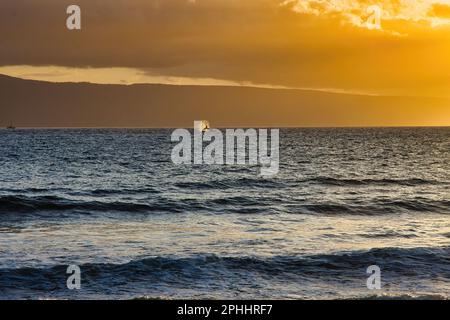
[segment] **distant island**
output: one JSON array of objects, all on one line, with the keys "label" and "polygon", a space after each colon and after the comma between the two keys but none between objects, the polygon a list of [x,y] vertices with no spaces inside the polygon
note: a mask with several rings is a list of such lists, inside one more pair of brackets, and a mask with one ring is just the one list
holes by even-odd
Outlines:
[{"label": "distant island", "polygon": [[[0,75],[0,119],[14,119],[15,126],[26,127],[191,127],[194,120],[208,119],[217,127],[300,127],[377,126],[423,126],[440,124],[445,125],[449,122],[442,115],[447,114],[450,107],[450,99],[438,98],[393,97],[345,94],[291,89],[276,89],[216,86],[184,86],[151,84],[121,85],[107,85],[84,83],[54,83],[20,79]],[[0,123],[4,128],[11,123]]]}]

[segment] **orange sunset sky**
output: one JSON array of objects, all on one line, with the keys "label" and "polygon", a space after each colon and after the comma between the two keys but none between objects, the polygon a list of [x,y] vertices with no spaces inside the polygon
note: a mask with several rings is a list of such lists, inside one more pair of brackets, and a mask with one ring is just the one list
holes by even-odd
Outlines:
[{"label": "orange sunset sky", "polygon": [[[378,115],[377,121],[368,125],[396,125],[387,118],[415,115],[409,122],[398,122],[399,125],[450,125],[450,0],[390,0],[368,1],[334,0],[82,0],[71,1],[50,0],[2,0],[0,6],[0,74],[18,78],[51,82],[89,82],[99,84],[131,85],[136,83],[209,86],[253,87],[269,90],[311,90],[326,94],[375,97],[392,96],[405,98],[391,113],[387,112],[385,121]],[[82,15],[82,30],[70,31],[66,28],[66,8],[72,4],[80,5]],[[380,28],[372,28],[368,23],[371,15],[367,9],[374,5],[380,7]],[[432,99],[433,103],[409,103],[415,96],[419,99]],[[347,125],[339,116],[335,122],[327,120],[326,125]],[[330,95],[324,103],[333,108],[334,95]],[[363,103],[358,111],[358,120],[365,117]],[[5,112],[4,116],[12,117],[13,111]],[[299,120],[303,108],[299,105]],[[0,111],[7,101],[0,103]],[[315,125],[314,121],[304,125]],[[33,125],[28,119],[25,124]]]}]

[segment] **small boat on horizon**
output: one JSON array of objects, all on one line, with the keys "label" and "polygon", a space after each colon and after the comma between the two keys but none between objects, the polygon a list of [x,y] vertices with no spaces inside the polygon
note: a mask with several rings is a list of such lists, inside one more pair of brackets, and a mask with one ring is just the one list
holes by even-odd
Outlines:
[{"label": "small boat on horizon", "polygon": [[6,127],[6,129],[11,130],[17,129],[16,128],[16,127],[12,125],[10,125]]},{"label": "small boat on horizon", "polygon": [[205,132],[209,130],[210,129],[210,125],[209,121],[204,120],[203,122],[202,120],[202,132]]},{"label": "small boat on horizon", "polygon": [[208,131],[210,129],[210,125],[209,121],[205,120],[200,120],[202,121],[195,121],[194,124],[194,128],[199,131],[203,132],[203,133]]}]

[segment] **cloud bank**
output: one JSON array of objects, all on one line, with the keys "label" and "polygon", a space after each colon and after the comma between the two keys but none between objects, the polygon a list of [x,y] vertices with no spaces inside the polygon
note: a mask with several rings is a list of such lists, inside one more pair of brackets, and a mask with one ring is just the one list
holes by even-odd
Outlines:
[{"label": "cloud bank", "polygon": [[[0,66],[34,65],[79,68],[133,68],[149,75],[196,79],[219,79],[236,83],[251,83],[290,87],[329,88],[385,94],[442,96],[450,93],[450,28],[443,21],[447,21],[447,1],[416,1],[410,7],[402,1],[376,1],[383,6],[382,30],[369,30],[363,26],[367,15],[365,9],[375,1],[224,0],[76,0],[82,11],[82,31],[69,31],[66,27],[66,8],[74,1],[46,0],[3,0],[0,12],[0,29],[2,33],[0,44]],[[399,37],[386,30],[406,36]]]}]

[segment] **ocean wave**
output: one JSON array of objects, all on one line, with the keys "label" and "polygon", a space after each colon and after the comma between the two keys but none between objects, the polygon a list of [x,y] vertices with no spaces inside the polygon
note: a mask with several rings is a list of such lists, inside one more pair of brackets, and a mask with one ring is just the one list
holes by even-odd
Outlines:
[{"label": "ocean wave", "polygon": [[407,238],[405,239],[415,238],[419,237],[419,235],[412,232],[399,232],[392,230],[384,230],[379,232],[373,233],[363,234],[359,234],[361,237],[370,239],[385,238]]},{"label": "ocean wave", "polygon": [[[126,285],[132,286],[136,283],[149,286],[156,286],[160,285],[182,287],[213,285],[226,277],[230,281],[242,282],[250,285],[249,279],[259,279],[263,282],[270,281],[300,281],[304,279],[316,279],[320,281],[361,281],[367,278],[366,270],[369,265],[377,265],[382,269],[384,281],[417,281],[421,279],[450,279],[450,247],[432,248],[382,248],[365,251],[339,252],[334,254],[322,254],[306,256],[281,256],[265,257],[253,256],[235,257],[201,254],[187,257],[169,256],[157,256],[138,259],[122,264],[105,263],[80,265],[85,285],[96,289]],[[40,290],[54,290],[65,289],[66,270],[67,266],[60,265],[46,268],[34,268],[0,269],[0,286],[5,290],[17,288],[24,288]]]},{"label": "ocean wave", "polygon": [[[370,295],[364,296],[354,296],[350,298],[346,299],[332,299],[335,300],[342,301],[351,300],[368,301],[372,300],[389,301],[436,301],[441,300],[443,301],[450,300],[450,297],[440,294],[410,294],[402,293],[394,294],[389,294]],[[132,300],[152,301],[157,300],[171,300],[174,298],[170,296],[156,295],[145,295],[132,298]],[[200,296],[199,299],[204,298]]]},{"label": "ocean wave", "polygon": [[432,185],[443,185],[447,183],[441,181],[433,180],[429,180],[417,178],[405,179],[352,179],[324,177],[316,177],[318,178],[313,178],[301,180],[299,182],[331,186],[340,186],[344,187],[347,186],[351,187],[356,186],[367,186],[371,185],[382,186],[387,186],[391,185],[396,186],[409,186]]},{"label": "ocean wave", "polygon": [[285,188],[289,186],[282,181],[279,181],[275,179],[267,179],[260,177],[256,177],[254,178],[248,178],[246,177],[234,179],[226,179],[202,181],[198,181],[178,182],[174,184],[175,187],[181,189],[193,189],[191,190],[200,189],[220,190],[235,189],[243,189],[247,190],[253,188],[261,188],[265,189],[276,188]]},{"label": "ocean wave", "polygon": [[[446,214],[450,213],[450,200],[413,199],[407,200],[383,199],[375,199],[369,200],[365,203],[307,203],[303,200],[290,199],[284,200],[273,195],[235,196],[202,199],[194,197],[179,199],[171,199],[157,195],[139,200],[132,200],[98,201],[94,196],[94,200],[70,199],[62,197],[46,195],[37,196],[19,195],[0,196],[0,213],[4,214],[9,213],[63,212],[81,212],[85,213],[96,212],[150,213],[177,213],[204,212],[220,214],[234,213],[253,214],[270,214],[285,213],[292,214],[365,215],[369,216],[373,215],[405,213],[433,213]],[[102,194],[102,189],[97,195]]]},{"label": "ocean wave", "polygon": [[294,203],[287,206],[290,213],[303,214],[326,214],[333,215],[337,214],[358,215],[365,215],[369,216],[386,214],[409,213],[431,213],[446,214],[450,213],[450,201],[446,200],[433,200],[425,199],[403,200],[378,199],[369,201],[365,204],[357,204],[351,203],[347,204],[337,203],[326,203],[300,204]]},{"label": "ocean wave", "polygon": [[4,196],[0,197],[0,213],[16,213],[53,212],[78,211],[89,212],[95,212],[99,211],[104,212],[110,211],[115,212],[143,213],[144,212],[168,212],[175,213],[183,211],[172,203],[161,201],[155,204],[149,204],[130,202],[121,202],[117,201],[113,202],[88,201],[74,200],[53,196],[39,196],[31,197],[20,195],[16,196]]},{"label": "ocean wave", "polygon": [[158,194],[162,192],[154,188],[146,187],[142,187],[144,188],[136,189],[125,188],[119,189],[99,189],[89,190],[77,192],[74,194],[85,195],[89,195],[102,197],[106,196],[121,195],[128,195],[151,194]]},{"label": "ocean wave", "polygon": [[396,294],[390,294],[370,295],[366,296],[357,298],[357,300],[379,300],[384,301],[397,300],[395,301],[402,300],[419,300],[417,301],[432,300],[434,301],[439,300],[449,300],[450,298],[449,296],[447,296],[440,294],[409,294],[400,293]]}]

